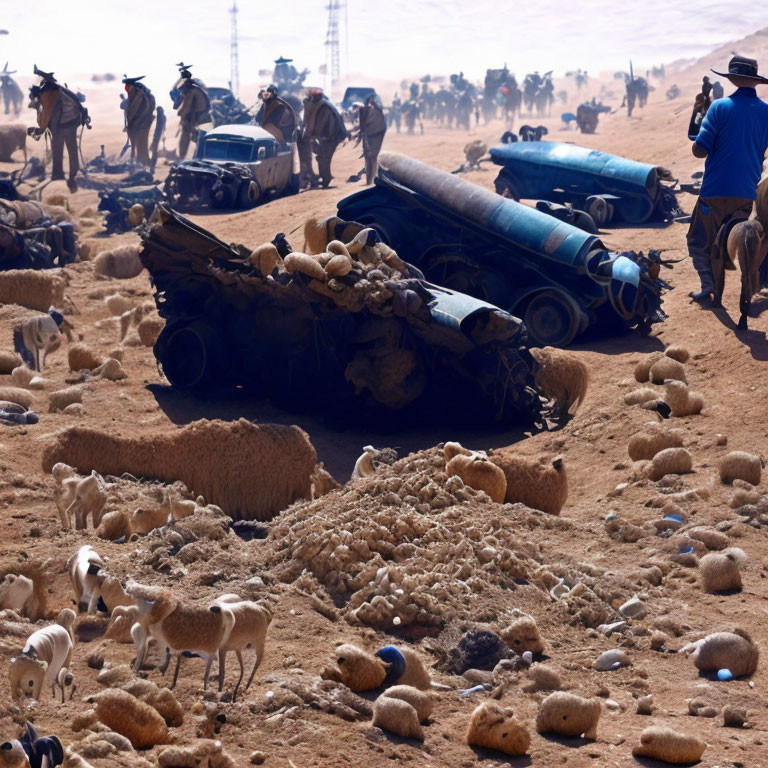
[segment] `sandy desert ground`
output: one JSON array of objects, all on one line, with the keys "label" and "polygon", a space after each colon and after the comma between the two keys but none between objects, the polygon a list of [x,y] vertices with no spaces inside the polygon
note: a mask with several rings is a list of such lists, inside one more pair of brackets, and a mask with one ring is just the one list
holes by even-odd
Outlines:
[{"label": "sandy desert ground", "polygon": [[[170,586],[178,596],[204,603],[227,591],[267,601],[273,613],[264,661],[251,688],[236,704],[229,701],[236,664],[231,658],[221,709],[228,719],[218,736],[239,767],[257,750],[269,768],[383,766],[401,762],[416,766],[660,765],[631,755],[641,730],[654,723],[699,736],[708,743],[702,766],[768,766],[765,661],[752,677],[723,683],[700,675],[690,658],[674,651],[712,631],[741,627],[766,649],[766,545],[760,513],[750,519],[731,507],[734,488],[719,482],[718,463],[732,449],[768,455],[764,406],[768,313],[752,319],[748,331],[737,331],[738,276],[729,272],[723,310],[703,310],[687,297],[698,284],[685,250],[686,223],[610,229],[602,237],[614,249],[664,249],[670,258],[682,259],[666,277],[672,285],[663,302],[669,318],[649,335],[580,338],[573,349],[592,377],[586,402],[562,430],[533,435],[431,428],[377,436],[360,423],[341,431],[328,427],[321,414],[299,415],[242,396],[206,397],[175,393],[158,371],[150,347],[124,344],[125,380],[85,382],[82,414],[47,413],[47,395],[70,379],[65,346],[48,360],[45,390],[33,392],[40,420],[35,426],[2,427],[0,434],[0,568],[47,560],[51,614],[74,603],[65,562],[82,544],[93,543],[112,573],[148,584]],[[121,544],[98,539],[92,531],[61,530],[56,506],[58,483],[42,469],[42,453],[60,429],[77,423],[134,439],[158,429],[169,433],[197,419],[238,419],[300,425],[308,432],[320,459],[339,482],[345,483],[363,444],[396,445],[409,458],[375,478],[352,483],[313,502],[299,502],[268,523],[266,539],[202,538],[178,553],[159,536]],[[459,694],[476,682],[445,672],[440,650],[474,624],[500,631],[511,623],[513,608],[534,615],[544,641],[546,664],[559,672],[565,690],[599,698],[603,708],[596,741],[538,735],[533,727],[542,692],[524,692],[525,672],[507,672],[494,679],[495,694],[531,732],[530,756],[517,758],[467,746],[464,737],[470,714],[489,693]],[[320,669],[334,660],[334,647],[346,641],[373,651],[390,643],[410,644],[445,690],[433,692],[435,705],[422,741],[400,739],[371,726],[367,693],[341,706],[316,688]],[[453,497],[424,516],[402,501],[403,495],[447,482],[434,446],[454,438],[475,449],[501,448],[522,456],[564,456],[570,494],[558,518],[515,505],[497,505],[475,492]],[[672,344],[689,349],[688,382],[705,397],[701,415],[672,419],[693,459],[693,472],[657,482],[638,478],[627,451],[628,441],[654,415],[623,403],[639,360]],[[731,44],[675,77],[683,96],[672,102],[663,97],[673,75],[630,120],[624,111],[602,117],[595,136],[562,129],[558,116],[544,120],[552,140],[571,141],[669,168],[684,182],[700,167],[685,136],[691,100],[705,68],[723,61]],[[93,667],[131,662],[134,646],[105,639],[82,618],[72,666],[78,691],[64,706],[46,694],[30,709],[10,703],[6,684],[9,660],[23,641],[10,633],[0,638],[0,738],[14,737],[24,717],[76,747],[85,735],[72,729],[72,718],[89,708],[83,699],[104,689]],[[389,541],[386,565],[420,595],[430,590],[434,623],[367,626],[353,615],[353,606],[365,598],[362,576],[353,585],[327,564],[327,542],[335,545],[346,537]],[[349,143],[336,153],[333,186],[270,202],[251,211],[192,217],[225,241],[255,246],[282,231],[297,248],[306,216],[333,214],[337,201],[363,186],[343,183],[361,164]],[[142,302],[153,294],[146,272],[128,281],[97,281],[89,262],[66,268],[75,334],[102,357],[118,345],[118,331],[102,299],[116,291]],[[700,585],[696,557],[679,553],[691,543],[684,531],[694,527],[716,529],[747,554],[741,592],[707,595]],[[468,135],[426,123],[424,135],[387,134],[385,147],[449,171],[459,165]],[[185,744],[195,738],[200,702],[220,699],[201,689],[202,661],[186,660],[175,692],[186,713],[184,725],[170,729],[172,743]],[[123,144],[115,95],[101,90],[89,98],[95,128],[83,140],[87,158],[103,143],[113,152]],[[617,618],[616,608],[637,594],[648,612],[625,632],[606,637],[595,628]],[[139,240],[134,233],[102,238],[99,225],[81,227],[93,253]],[[15,305],[0,306],[0,350],[10,349],[13,324],[30,312]],[[93,766],[156,764],[157,749],[90,760]],[[624,648],[631,664],[613,672],[596,672],[592,663],[604,650]],[[584,588],[580,594],[555,600],[545,587],[550,574]],[[676,535],[660,535],[651,523],[672,510],[688,519]],[[727,703],[746,708],[748,728],[724,728],[721,710]],[[68,197],[75,220],[98,200],[95,192],[84,190]],[[500,122],[472,127],[469,137],[495,144],[505,127]],[[439,557],[417,529],[422,516],[448,546]],[[768,58],[768,29],[738,48]],[[486,165],[465,178],[492,190],[494,166]],[[715,718],[691,716],[688,701],[696,697],[717,710]],[[399,499],[384,499],[385,477],[403,481]],[[652,693],[655,710],[651,716],[636,714],[638,698]],[[637,527],[637,537],[604,521],[609,514]],[[365,573],[365,555],[350,559],[348,576]],[[320,554],[310,555],[302,544],[317,538]],[[650,647],[653,632],[667,635],[657,650]],[[694,196],[679,197],[686,212],[693,210]],[[490,545],[499,556],[485,561],[480,553]],[[162,685],[160,672],[150,668],[147,678]],[[706,547],[694,541],[694,554],[705,555]],[[62,182],[46,191],[67,193]]]}]

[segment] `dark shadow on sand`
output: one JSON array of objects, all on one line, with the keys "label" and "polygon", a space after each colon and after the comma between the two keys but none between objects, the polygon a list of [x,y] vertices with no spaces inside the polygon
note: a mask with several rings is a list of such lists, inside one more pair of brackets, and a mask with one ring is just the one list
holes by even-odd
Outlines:
[{"label": "dark shadow on sand", "polygon": [[703,311],[709,310],[721,323],[724,327],[733,332],[734,336],[743,344],[748,348],[754,360],[759,361],[768,361],[768,339],[765,332],[753,329],[740,330],[725,307],[713,308],[704,307]]},{"label": "dark shadow on sand", "polygon": [[472,746],[471,749],[479,760],[493,760],[495,764],[513,766],[516,768],[526,768],[534,763],[529,755],[513,756],[507,755],[495,750]]}]

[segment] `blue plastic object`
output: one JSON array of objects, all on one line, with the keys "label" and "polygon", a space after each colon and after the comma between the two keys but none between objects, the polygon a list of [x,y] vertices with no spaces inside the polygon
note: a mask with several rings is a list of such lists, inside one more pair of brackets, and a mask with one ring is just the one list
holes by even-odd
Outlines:
[{"label": "blue plastic object", "polygon": [[729,681],[733,679],[733,675],[730,670],[726,669],[720,669],[717,673],[717,679],[720,681]]},{"label": "blue plastic object", "polygon": [[406,660],[402,653],[394,646],[385,646],[374,654],[380,659],[390,665],[385,678],[385,683],[391,683],[396,681],[402,677],[406,670]]}]

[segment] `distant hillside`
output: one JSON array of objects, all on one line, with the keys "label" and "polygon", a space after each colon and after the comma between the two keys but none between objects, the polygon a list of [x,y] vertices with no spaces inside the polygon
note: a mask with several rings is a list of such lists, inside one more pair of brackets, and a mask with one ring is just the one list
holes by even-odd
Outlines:
[{"label": "distant hillside", "polygon": [[728,62],[735,53],[757,59],[760,73],[768,76],[768,26],[744,38],[721,45],[710,53],[691,64],[680,69],[680,73],[676,77],[681,80],[692,79],[698,80],[712,68],[722,71],[726,71]]}]

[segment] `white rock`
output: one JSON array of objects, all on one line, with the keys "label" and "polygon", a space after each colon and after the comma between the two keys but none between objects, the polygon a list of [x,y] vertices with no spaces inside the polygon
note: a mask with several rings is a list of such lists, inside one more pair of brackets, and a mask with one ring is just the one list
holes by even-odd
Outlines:
[{"label": "white rock", "polygon": [[601,654],[594,663],[594,668],[598,671],[612,671],[629,664],[629,658],[626,652],[620,649],[611,649]]},{"label": "white rock", "polygon": [[607,624],[603,624],[597,627],[598,631],[604,635],[609,636],[614,633],[620,633],[627,629],[627,621],[618,621]]},{"label": "white rock", "polygon": [[620,606],[619,611],[623,617],[629,618],[642,619],[646,614],[646,610],[642,601],[638,597],[634,597]]}]

